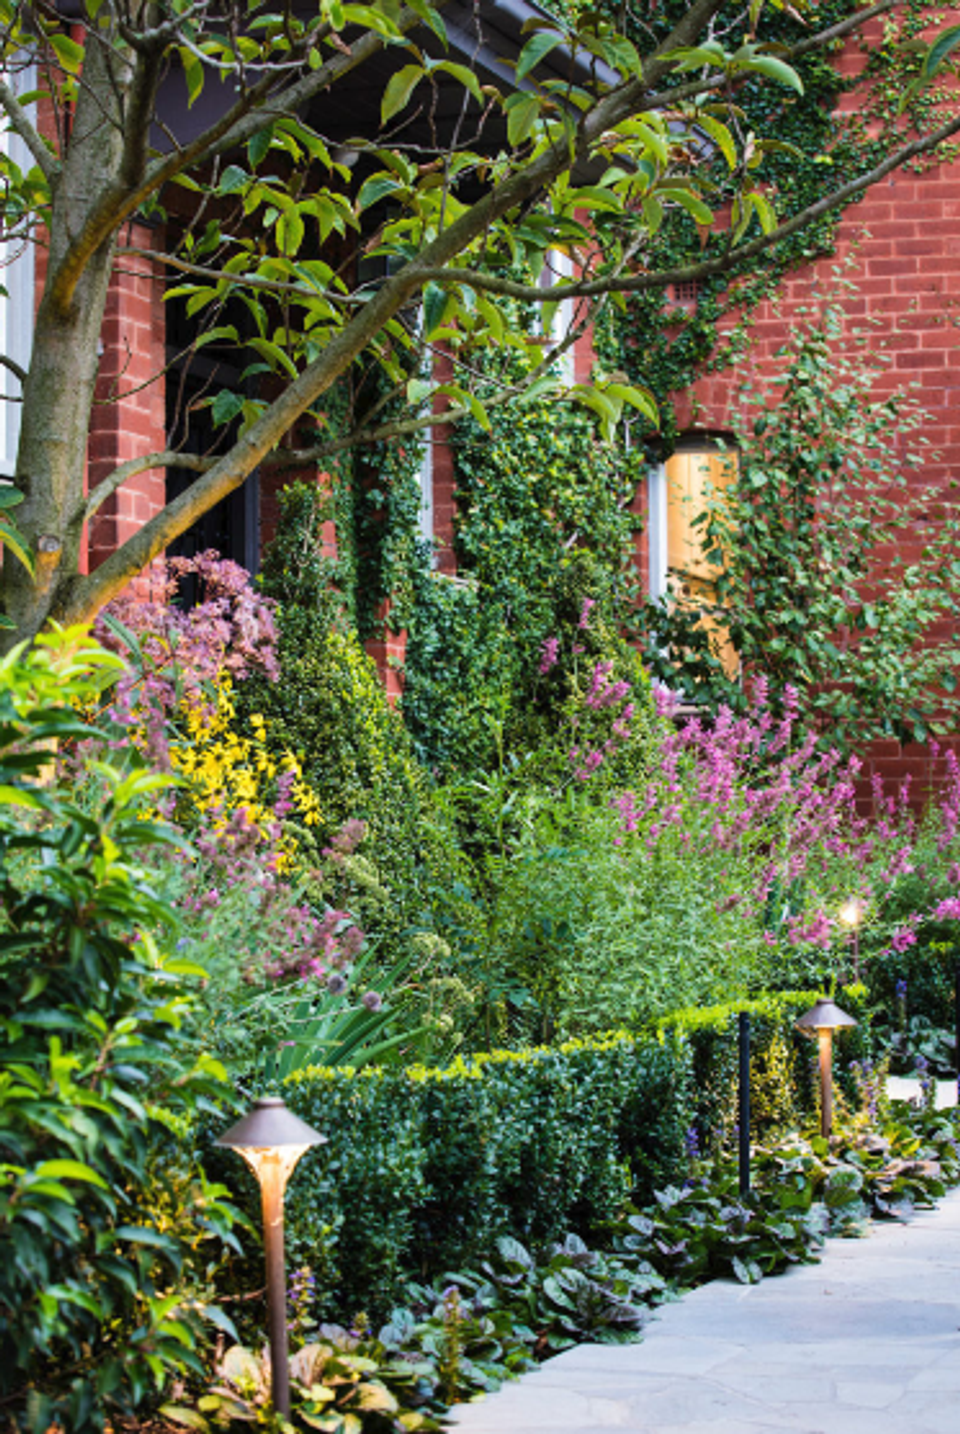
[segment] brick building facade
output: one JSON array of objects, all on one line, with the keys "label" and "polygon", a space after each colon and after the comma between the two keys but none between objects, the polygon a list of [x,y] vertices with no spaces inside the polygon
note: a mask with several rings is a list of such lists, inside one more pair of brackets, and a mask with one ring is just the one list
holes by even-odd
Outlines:
[{"label": "brick building facade", "polygon": [[[925,169],[924,173],[896,172],[844,212],[839,226],[838,253],[789,275],[775,299],[762,305],[754,317],[750,361],[761,373],[786,338],[797,310],[830,285],[836,261],[850,255],[858,295],[846,305],[852,321],[869,319],[876,324],[876,339],[893,360],[881,384],[893,389],[916,383],[916,397],[934,417],[926,436],[937,453],[924,477],[945,484],[960,479],[960,383],[953,364],[960,314],[960,160]],[[101,367],[88,454],[88,479],[90,486],[129,458],[167,448],[168,415],[163,374],[169,357],[162,276],[151,259],[122,251],[103,326]],[[85,561],[92,568],[166,502],[168,478],[165,470],[150,470],[129,479],[102,507],[90,524]],[[424,524],[438,544],[437,570],[454,575],[455,476],[452,451],[444,427],[429,430],[429,454],[423,472]],[[731,431],[731,401],[743,369],[706,376],[676,398],[679,420],[688,440]],[[276,523],[276,492],[290,474],[249,480],[247,557],[270,538]],[[869,768],[895,780],[909,773],[924,783],[931,774],[926,751],[889,742],[875,744],[868,755]],[[391,630],[389,607],[382,612],[383,633],[368,645],[392,697],[400,692],[405,635]],[[589,379],[593,357],[588,333],[573,346],[571,375],[577,382]],[[134,224],[125,235],[124,251],[161,248],[158,235]],[[648,581],[656,583],[650,521],[638,545],[638,562]],[[637,494],[637,506],[651,519],[649,490]],[[329,553],[335,552],[336,535],[331,524],[326,535]],[[838,60],[845,69],[860,63],[853,53]],[[37,255],[36,293],[42,280],[42,248]],[[324,483],[326,474],[294,474]]]}]

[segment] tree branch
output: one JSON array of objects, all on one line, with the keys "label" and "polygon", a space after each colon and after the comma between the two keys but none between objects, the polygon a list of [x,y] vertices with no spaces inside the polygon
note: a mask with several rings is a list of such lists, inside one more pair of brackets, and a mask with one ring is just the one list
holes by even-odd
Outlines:
[{"label": "tree branch", "polygon": [[312,300],[323,299],[332,303],[355,304],[364,302],[364,297],[326,289],[315,289],[295,281],[274,280],[252,275],[196,264],[165,252],[150,250],[132,246],[119,246],[117,254],[142,257],[170,267],[190,275],[208,279],[214,282],[228,281],[233,284]]},{"label": "tree branch", "polygon": [[498,183],[430,243],[426,249],[385,282],[323,350],[253,424],[228,453],[216,461],[211,469],[145,524],[91,574],[67,580],[58,596],[55,615],[68,623],[89,619],[106,601],[209,508],[240,486],[306,409],[324,393],[423,284],[427,273],[439,270],[478,238],[492,223],[532,197],[576,160],[585,157],[599,138],[642,106],[648,83],[658,83],[673,62],[662,58],[665,52],[692,42],[725,0],[695,0],[690,9],[644,69],[646,79],[632,78],[606,95],[580,119],[574,155],[567,136],[559,138],[523,169]]},{"label": "tree branch", "polygon": [[0,104],[7,114],[11,127],[24,143],[49,183],[53,184],[60,172],[60,163],[43,140],[10,87],[5,81],[0,80]]},{"label": "tree branch", "polygon": [[902,147],[872,169],[779,225],[769,233],[715,257],[673,269],[622,277],[610,276],[555,286],[547,289],[470,269],[446,267],[427,270],[422,273],[423,281],[458,283],[530,303],[546,303],[573,297],[587,297],[612,292],[642,292],[676,283],[691,282],[726,271],[743,261],[756,257],[834,208],[842,206],[895,169],[912,159],[935,148],[960,132],[960,116],[956,116],[937,130]]},{"label": "tree branch", "polygon": [[165,450],[126,461],[93,488],[87,497],[83,513],[83,521],[88,522],[110,496],[118,490],[126,480],[150,469],[176,467],[201,472],[206,471],[216,460],[202,458],[196,455],[169,450]]},{"label": "tree branch", "polygon": [[17,361],[6,355],[0,353],[0,366],[4,367],[12,373],[22,385],[25,381],[27,377],[27,372]]}]

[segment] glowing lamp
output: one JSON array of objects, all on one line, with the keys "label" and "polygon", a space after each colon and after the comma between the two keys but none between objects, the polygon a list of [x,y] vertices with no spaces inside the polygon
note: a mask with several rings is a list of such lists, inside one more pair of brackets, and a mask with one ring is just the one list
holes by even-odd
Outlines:
[{"label": "glowing lamp", "polygon": [[859,1023],[828,998],[822,996],[811,1009],[798,1019],[797,1026],[805,1035],[816,1036],[819,1042],[819,1060],[821,1087],[821,1133],[824,1138],[830,1137],[832,1127],[832,1040],[834,1030],[843,1027],[854,1027]]},{"label": "glowing lamp", "polygon": [[280,1097],[265,1097],[257,1100],[252,1111],[217,1139],[216,1144],[234,1150],[246,1161],[258,1180],[262,1201],[272,1396],[274,1409],[287,1417],[290,1412],[288,1349],[286,1322],[286,1287],[283,1214],[285,1187],[299,1159],[310,1147],[325,1143],[327,1139],[290,1111]]}]

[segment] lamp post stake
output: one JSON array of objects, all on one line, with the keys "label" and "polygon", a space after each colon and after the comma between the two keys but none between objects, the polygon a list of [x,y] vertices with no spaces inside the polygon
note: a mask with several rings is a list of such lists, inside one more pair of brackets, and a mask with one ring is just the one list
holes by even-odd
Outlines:
[{"label": "lamp post stake", "polygon": [[746,1195],[750,1189],[750,1028],[749,1014],[740,1011],[738,1020],[739,1028],[739,1109],[738,1115],[739,1129],[739,1194]]},{"label": "lamp post stake", "polygon": [[290,1386],[288,1344],[286,1318],[286,1286],[284,1236],[284,1186],[277,1180],[263,1180],[261,1184],[266,1281],[267,1317],[271,1367],[272,1401],[276,1411],[288,1418],[290,1413]]},{"label": "lamp post stake", "polygon": [[819,1043],[819,1060],[821,1095],[821,1135],[825,1138],[829,1138],[832,1128],[832,1027],[820,1027],[817,1032]]}]

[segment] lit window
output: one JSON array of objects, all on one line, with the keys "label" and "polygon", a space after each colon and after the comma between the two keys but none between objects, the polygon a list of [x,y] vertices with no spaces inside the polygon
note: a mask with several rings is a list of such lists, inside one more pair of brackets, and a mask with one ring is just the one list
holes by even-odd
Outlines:
[{"label": "lit window", "polygon": [[[737,476],[738,460],[736,451],[704,436],[684,440],[670,459],[651,470],[648,490],[649,587],[650,597],[695,608],[715,606],[717,567],[703,552],[704,524],[696,521],[719,502],[724,491]],[[701,618],[708,631],[716,633],[724,667],[729,677],[737,672],[738,656],[717,620],[706,617]]]}]

